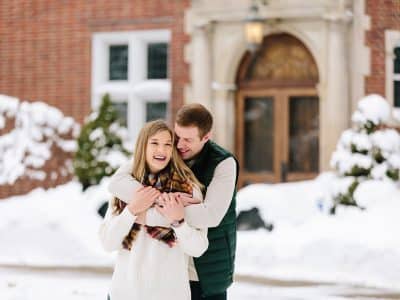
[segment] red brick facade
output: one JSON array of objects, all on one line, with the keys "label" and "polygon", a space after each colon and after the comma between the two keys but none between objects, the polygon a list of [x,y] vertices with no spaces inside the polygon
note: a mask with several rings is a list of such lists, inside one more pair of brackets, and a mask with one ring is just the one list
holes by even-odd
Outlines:
[{"label": "red brick facade", "polygon": [[400,30],[400,0],[366,0],[365,7],[366,5],[366,14],[370,16],[371,28],[366,34],[366,39],[365,44],[370,48],[371,54],[371,75],[366,78],[366,94],[373,93],[377,93],[382,95],[386,95],[385,88],[385,30]]},{"label": "red brick facade", "polygon": [[90,109],[91,73],[91,40],[93,32],[147,29],[171,29],[170,62],[172,66],[170,76],[172,84],[172,111],[183,103],[183,88],[188,80],[188,68],[183,59],[183,46],[190,40],[184,33],[184,12],[190,4],[189,0],[176,1],[154,0],[107,0],[85,1],[81,0],[71,1],[31,1],[15,0],[15,1],[0,1],[0,93],[17,97],[22,100],[43,101],[60,109],[67,115],[74,117],[78,121],[82,121]]},{"label": "red brick facade", "polygon": [[[184,47],[191,38],[184,33],[184,13],[191,5],[191,0],[106,0],[86,1],[82,0],[66,1],[53,1],[49,0],[33,1],[15,0],[11,1],[0,1],[0,93],[31,101],[43,101],[62,110],[65,115],[71,116],[81,123],[90,110],[91,84],[92,34],[96,32],[125,31],[145,29],[171,29],[170,54],[169,58],[172,89],[170,108],[173,116],[177,109],[184,101],[184,87],[189,81],[189,69],[184,60]],[[377,93],[385,95],[385,29],[400,30],[400,0],[365,0],[366,13],[371,19],[371,29],[366,34],[365,44],[371,49],[371,75],[365,78],[366,87],[365,93]],[[40,183],[22,181],[14,186],[0,187],[0,198],[13,194],[25,193]],[[49,162],[48,169],[57,168],[54,162]],[[46,182],[46,187],[54,183]]]},{"label": "red brick facade", "polygon": [[[183,102],[184,85],[188,82],[188,67],[184,61],[184,46],[190,39],[184,32],[184,13],[190,4],[190,0],[175,1],[157,0],[139,0],[53,1],[49,0],[35,1],[0,1],[0,93],[24,100],[45,102],[62,110],[65,115],[71,116],[81,123],[90,110],[91,84],[91,42],[93,33],[103,31],[123,31],[145,29],[171,29],[170,56],[170,77],[172,84],[171,109],[174,113]],[[0,186],[0,199],[10,195],[22,194],[38,186],[47,187],[64,182],[71,178],[60,177],[55,181],[44,181],[19,180],[13,186]],[[49,172],[57,168],[57,161],[65,159],[65,155],[54,149],[54,158],[47,162],[45,169]],[[9,131],[11,125],[7,124],[7,128],[2,133]]]}]

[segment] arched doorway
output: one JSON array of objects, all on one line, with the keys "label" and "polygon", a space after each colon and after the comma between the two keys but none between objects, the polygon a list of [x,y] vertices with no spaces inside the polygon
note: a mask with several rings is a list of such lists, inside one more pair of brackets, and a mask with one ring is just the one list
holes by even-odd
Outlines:
[{"label": "arched doorway", "polygon": [[319,172],[319,101],[316,86],[319,80],[317,66],[310,52],[300,40],[288,34],[274,34],[264,38],[263,44],[258,52],[254,54],[247,52],[242,59],[237,76],[236,112],[237,116],[236,135],[236,151],[241,167],[241,174],[239,180],[239,185],[257,182],[275,182],[299,180],[313,178]]}]

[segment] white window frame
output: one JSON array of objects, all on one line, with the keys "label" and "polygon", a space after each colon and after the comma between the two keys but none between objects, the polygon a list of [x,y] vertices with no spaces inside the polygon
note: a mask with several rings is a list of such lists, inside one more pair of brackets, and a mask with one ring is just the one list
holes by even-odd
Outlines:
[{"label": "white window frame", "polygon": [[[171,94],[171,83],[169,78],[165,79],[147,79],[147,45],[151,43],[157,43],[161,42],[170,43],[171,35],[170,30],[164,29],[157,30],[140,30],[134,31],[102,32],[94,33],[92,37],[92,77],[91,104],[92,108],[97,108],[101,102],[102,97],[105,93],[109,93],[113,102],[123,102],[127,101],[127,112],[128,132],[134,141],[146,120],[146,102],[153,102],[170,102]],[[128,80],[109,80],[109,49],[111,45],[128,45]]]},{"label": "white window frame", "polygon": [[389,103],[394,107],[394,81],[400,81],[400,76],[394,73],[394,60],[395,58],[394,53],[394,49],[400,46],[400,31],[390,30],[385,30],[385,54],[386,60],[385,64],[386,66],[386,70],[385,74],[386,76],[386,80],[385,87],[386,97]]}]

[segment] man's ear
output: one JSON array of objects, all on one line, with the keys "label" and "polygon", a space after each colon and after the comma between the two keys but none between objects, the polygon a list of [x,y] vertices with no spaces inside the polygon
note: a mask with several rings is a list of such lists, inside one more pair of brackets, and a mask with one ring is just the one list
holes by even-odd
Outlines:
[{"label": "man's ear", "polygon": [[205,142],[206,142],[211,139],[212,133],[211,135],[211,131],[209,132],[203,136],[202,141]]}]

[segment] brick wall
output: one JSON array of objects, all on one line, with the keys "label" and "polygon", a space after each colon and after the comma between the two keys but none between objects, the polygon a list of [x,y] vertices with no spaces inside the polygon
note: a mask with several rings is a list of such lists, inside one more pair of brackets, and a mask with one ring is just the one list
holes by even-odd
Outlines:
[{"label": "brick wall", "polygon": [[86,1],[82,0],[68,1],[30,1],[15,0],[11,1],[0,1],[0,93],[17,97],[22,100],[43,101],[60,109],[80,122],[90,109],[91,65],[91,37],[93,32],[106,31],[148,29],[170,29],[172,33],[170,58],[172,89],[172,107],[174,111],[183,103],[183,88],[188,79],[188,68],[183,59],[183,45],[188,42],[189,37],[184,34],[184,11],[190,4],[189,0],[176,1],[156,0],[106,0]]},{"label": "brick wall", "polygon": [[[183,89],[189,78],[188,67],[184,61],[183,54],[184,45],[190,40],[184,33],[184,10],[190,6],[190,0],[137,0],[55,1],[51,0],[33,1],[15,0],[11,1],[0,1],[0,93],[16,97],[22,100],[41,101],[58,108],[81,123],[90,110],[91,72],[91,40],[93,32],[148,29],[170,29],[172,34],[170,48],[170,76],[172,84],[171,107],[172,116],[183,102]],[[48,187],[64,182],[71,178],[60,178],[54,181],[43,182],[24,179],[13,185],[0,187],[0,198],[13,194],[22,194],[38,186]],[[66,158],[58,151],[56,157],[48,163],[45,168],[48,172],[57,167],[57,160]]]},{"label": "brick wall", "polygon": [[371,29],[366,34],[366,44],[371,50],[371,75],[366,78],[366,93],[377,93],[385,96],[385,30],[389,29],[396,30],[400,30],[400,0],[366,0],[366,14],[370,16],[371,20]]}]

